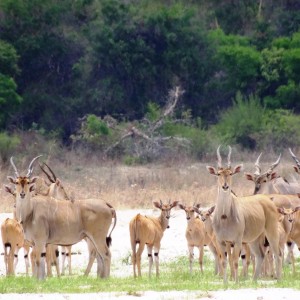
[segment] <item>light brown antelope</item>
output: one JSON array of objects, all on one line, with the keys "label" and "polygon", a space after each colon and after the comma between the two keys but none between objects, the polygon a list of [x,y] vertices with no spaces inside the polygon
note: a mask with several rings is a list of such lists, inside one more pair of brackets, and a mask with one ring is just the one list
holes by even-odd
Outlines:
[{"label": "light brown antelope", "polygon": [[297,164],[293,166],[294,169],[296,173],[300,175],[300,162],[298,158],[296,156],[292,151],[290,147],[289,150],[289,151],[293,159],[294,159],[296,163]]},{"label": "light brown antelope", "polygon": [[254,194],[287,194],[287,195],[300,193],[300,184],[293,182],[289,182],[285,179],[279,176],[274,169],[279,165],[281,157],[281,153],[277,160],[272,164],[270,166],[266,171],[262,173],[260,164],[260,160],[262,153],[261,153],[256,160],[255,165],[256,170],[253,174],[245,172],[246,179],[254,182],[255,186],[254,190]]},{"label": "light brown antelope", "polygon": [[[282,207],[289,208],[299,206],[300,202],[296,193],[300,193],[300,185],[297,183],[290,183],[278,175],[274,170],[280,162],[281,154],[278,158],[273,164],[272,163],[266,171],[262,173],[260,163],[261,153],[256,160],[255,165],[256,170],[253,174],[249,173],[245,173],[246,178],[251,181],[253,181],[255,186],[254,190],[254,194],[267,194],[271,196],[274,202],[277,207]],[[287,262],[290,262],[293,251],[294,244],[288,237],[287,242],[288,253],[287,256]],[[290,152],[295,160],[295,156],[290,149]],[[286,218],[283,223],[287,224]]]},{"label": "light brown antelope", "polygon": [[[42,166],[39,162],[39,165],[41,170],[47,177],[51,184],[48,184],[42,177],[38,178],[39,182],[35,184],[35,195],[40,195],[49,196],[59,200],[74,201],[74,199],[71,199],[65,189],[60,179],[57,178],[55,174],[49,166],[44,161]],[[71,259],[72,250],[72,246],[61,246],[62,263],[61,264],[61,275],[64,275],[66,266],[65,263],[67,257],[68,263],[68,271],[70,276],[72,274]],[[56,254],[56,248],[51,247],[55,252],[49,255],[53,258],[55,258],[54,253]],[[48,273],[51,275],[51,266],[47,266]],[[51,262],[57,269],[56,265],[56,261]],[[58,256],[57,259],[58,261]]]},{"label": "light brown antelope", "polygon": [[[26,273],[28,276],[28,272],[29,264],[28,257],[29,251],[32,246],[24,237],[23,227],[16,219],[16,212],[14,207],[13,213],[13,217],[15,221],[18,225],[15,227],[21,227],[22,231],[18,230],[20,229],[7,231],[6,236],[6,241],[18,239],[19,240],[24,240],[24,255],[26,266]],[[56,266],[57,275],[60,276],[59,266],[58,253],[58,246],[50,244],[46,246],[46,254],[47,272],[47,276],[52,276],[52,270],[51,266]],[[32,269],[32,273],[36,272],[35,263],[35,255],[34,251],[31,251],[30,257]],[[13,195],[14,201],[16,197],[16,193],[8,186],[5,186],[5,190],[9,193]],[[15,259],[14,268],[15,270],[18,260],[18,247],[15,253]],[[6,244],[10,244],[7,241]]]},{"label": "light brown antelope", "polygon": [[[179,201],[170,202],[164,205],[161,200],[160,202],[154,201],[153,203],[155,207],[161,210],[161,214],[157,217],[137,215],[131,220],[129,225],[131,246],[132,250],[132,260],[134,276],[141,276],[141,256],[143,252],[145,245],[147,245],[149,264],[149,278],[151,275],[153,260],[152,252],[154,249],[154,257],[156,268],[156,276],[159,276],[159,257],[160,245],[164,232],[169,226],[169,222],[171,209],[177,205]],[[137,243],[139,246],[137,250]],[[135,272],[137,267],[137,273]]]},{"label": "light brown antelope", "polygon": [[10,161],[15,171],[15,177],[7,177],[15,185],[16,191],[16,214],[23,227],[26,239],[33,243],[36,256],[37,278],[41,279],[45,279],[45,264],[46,244],[67,245],[72,245],[87,237],[91,240],[95,247],[97,252],[97,262],[102,265],[100,277],[108,277],[110,273],[111,255],[109,247],[107,245],[107,234],[112,222],[113,215],[112,210],[105,202],[98,199],[92,199],[78,200],[73,203],[70,201],[60,201],[50,197],[44,196],[36,196],[33,198],[30,194],[33,188],[36,178],[32,176],[33,164],[39,156],[33,159],[29,165],[27,174],[21,177],[11,157]]},{"label": "light brown antelope", "polygon": [[[212,214],[215,210],[215,206],[213,206],[208,209],[204,210],[200,210],[196,209],[196,211],[200,216],[205,225],[206,229],[209,234],[212,241],[217,251],[218,255],[218,264],[219,265],[215,266],[215,271],[217,266],[218,270],[218,273],[223,275],[222,264],[223,258],[224,260],[224,255],[220,249],[220,248],[217,242],[212,223]],[[248,275],[248,270],[250,263],[251,256],[249,247],[247,244],[243,243],[241,253],[242,263],[243,267],[242,274],[245,279]],[[232,279],[234,276],[234,272],[232,263],[231,250],[231,245],[230,243],[226,243],[227,250],[226,253],[228,255],[230,264],[231,274]],[[217,274],[216,271],[215,274]]]},{"label": "light brown antelope", "polygon": [[[43,191],[42,195],[50,196],[58,200],[69,200],[74,203],[74,197],[69,197],[60,179],[58,179],[52,169],[44,162],[43,165],[39,164],[42,171],[47,177],[51,183],[47,184],[45,180],[39,182],[39,192],[35,194],[41,194],[41,191]],[[95,248],[92,242],[88,238],[84,238],[87,244],[89,254],[89,258],[88,265],[84,273],[84,275],[88,276],[91,270],[93,264],[96,258],[97,253]],[[65,246],[67,247],[62,246],[62,276],[65,272],[65,261],[66,257],[68,260],[69,272],[70,276],[72,272],[71,265],[71,250],[72,246]],[[113,207],[108,203],[106,203],[112,210],[114,221],[113,225],[107,238],[107,245],[110,246],[111,242],[111,235],[116,225],[117,219],[116,213]],[[101,266],[98,264],[97,273],[100,277],[101,270]],[[51,257],[54,257],[53,253]],[[46,171],[45,166],[47,169]]]},{"label": "light brown antelope", "polygon": [[[213,226],[217,240],[224,254],[226,251],[226,243],[230,242],[233,246],[233,251],[232,255],[235,281],[238,282],[238,260],[241,250],[243,242],[248,243],[252,252],[255,256],[256,265],[253,279],[257,280],[261,272],[261,265],[264,258],[264,254],[261,249],[261,240],[266,236],[268,240],[275,257],[276,271],[276,275],[278,279],[281,277],[281,271],[282,267],[281,260],[281,255],[279,247],[279,237],[277,225],[278,219],[277,208],[270,198],[264,195],[256,195],[245,197],[237,197],[231,192],[232,188],[232,176],[241,171],[242,165],[237,165],[232,171],[231,166],[231,147],[229,147],[228,162],[227,167],[222,168],[222,159],[220,153],[220,145],[217,150],[218,162],[218,170],[210,166],[206,166],[209,173],[218,177],[218,193],[215,210],[213,218]],[[224,269],[224,274],[223,279],[225,284],[227,281],[226,271],[227,265],[227,260],[225,256],[223,265]]]},{"label": "light brown antelope", "polygon": [[201,209],[201,210],[196,207],[195,206],[195,210],[199,215],[201,219],[204,223],[206,231],[210,237],[212,243],[216,251],[216,256],[213,252],[213,254],[215,258],[215,275],[222,275],[223,277],[223,268],[222,264],[223,258],[223,254],[221,251],[216,239],[212,224],[212,214],[215,208],[215,206],[212,207],[206,210]]},{"label": "light brown antelope", "polygon": [[29,245],[25,243],[23,229],[21,224],[15,219],[7,218],[2,222],[1,227],[1,232],[2,240],[4,251],[4,259],[6,271],[6,275],[15,275],[15,271],[18,261],[18,254],[20,249],[24,247],[24,254],[26,270],[26,275],[30,274],[29,273],[29,262],[28,257],[29,249]]},{"label": "light brown antelope", "polygon": [[200,218],[195,215],[196,209],[200,208],[200,205],[188,206],[184,205],[180,203],[177,205],[186,212],[187,226],[185,236],[186,237],[189,254],[190,272],[191,274],[192,272],[194,256],[194,247],[197,247],[199,251],[199,260],[200,270],[203,274],[203,266],[204,246],[209,246],[215,258],[216,266],[218,265],[218,255],[216,250],[207,231],[204,222]]},{"label": "light brown antelope", "polygon": [[[278,212],[284,216],[287,217],[288,221],[290,224],[290,236],[296,243],[298,247],[298,248],[300,252],[300,216],[299,209],[300,211],[300,206],[292,208],[278,208]],[[293,254],[291,257],[292,269],[294,275],[295,273],[295,259]]]}]

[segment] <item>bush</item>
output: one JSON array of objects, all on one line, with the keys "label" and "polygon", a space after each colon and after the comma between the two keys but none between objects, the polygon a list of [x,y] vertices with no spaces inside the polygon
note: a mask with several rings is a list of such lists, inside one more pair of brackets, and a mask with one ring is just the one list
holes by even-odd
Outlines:
[{"label": "bush", "polygon": [[[182,147],[184,147],[186,152],[197,158],[202,158],[208,150],[212,149],[210,140],[208,136],[208,132],[200,128],[196,127],[189,126],[184,124],[167,123],[163,129],[163,135],[168,136],[177,137],[185,139],[182,143]],[[177,143],[177,147],[176,152],[180,149],[180,144]]]},{"label": "bush", "polygon": [[91,114],[93,115],[88,115],[86,125],[87,132],[91,135],[95,135],[99,137],[99,136],[104,135],[109,135],[109,129],[105,123],[99,118],[95,115]]},{"label": "bush", "polygon": [[0,156],[3,163],[6,163],[15,151],[20,143],[20,139],[16,135],[10,136],[7,133],[3,132],[1,133],[0,134]]},{"label": "bush", "polygon": [[93,114],[91,114],[84,117],[81,122],[81,126],[76,135],[72,135],[71,138],[77,145],[82,145],[86,146],[92,150],[102,150],[106,147],[112,142],[114,137],[113,134],[108,126],[105,121]]},{"label": "bush", "polygon": [[247,99],[246,97],[244,100],[242,94],[238,92],[234,101],[233,102],[233,106],[226,111],[221,113],[220,118],[220,122],[214,126],[214,130],[219,137],[222,142],[229,144],[240,144],[243,148],[254,149],[257,143],[256,138],[256,134],[262,131],[263,123],[264,123],[265,111],[259,100],[256,96],[251,96]]},{"label": "bush", "polygon": [[271,146],[274,150],[276,147],[276,152],[281,151],[289,147],[297,147],[300,143],[300,130],[299,132],[300,124],[300,117],[294,114],[288,110],[279,109],[274,111],[266,111],[264,125],[261,131],[257,136],[258,146],[265,149]]}]

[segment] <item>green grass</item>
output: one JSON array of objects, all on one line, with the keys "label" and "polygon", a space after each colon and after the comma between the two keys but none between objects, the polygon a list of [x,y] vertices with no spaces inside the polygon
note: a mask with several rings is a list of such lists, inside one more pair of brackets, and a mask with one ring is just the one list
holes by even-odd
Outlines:
[{"label": "green grass", "polygon": [[290,266],[286,266],[283,271],[283,278],[279,282],[271,279],[264,279],[254,282],[250,279],[241,279],[237,285],[230,280],[226,288],[223,284],[222,279],[213,274],[213,266],[212,262],[206,259],[204,264],[205,268],[204,273],[201,274],[195,260],[194,269],[194,273],[191,275],[188,270],[188,261],[186,257],[181,257],[176,260],[161,264],[160,268],[161,272],[159,278],[154,277],[148,278],[147,273],[147,264],[143,264],[144,277],[136,279],[130,274],[126,277],[114,277],[112,276],[108,279],[99,279],[94,276],[86,277],[77,275],[58,278],[57,277],[49,278],[43,281],[39,281],[33,278],[21,276],[0,278],[0,293],[80,293],[103,292],[124,292],[130,295],[139,295],[139,292],[150,290],[157,291],[174,291],[178,290],[201,291],[206,291],[230,289],[250,288],[281,287],[300,289],[300,272],[293,276],[290,269]]}]

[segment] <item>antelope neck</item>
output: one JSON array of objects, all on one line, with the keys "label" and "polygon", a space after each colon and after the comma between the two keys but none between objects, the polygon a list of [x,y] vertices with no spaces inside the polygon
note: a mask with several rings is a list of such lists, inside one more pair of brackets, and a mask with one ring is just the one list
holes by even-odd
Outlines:
[{"label": "antelope neck", "polygon": [[232,218],[236,219],[236,211],[237,211],[235,199],[233,197],[231,192],[231,188],[227,189],[229,190],[225,192],[221,189],[223,188],[218,188],[218,193],[216,207],[215,213],[215,217],[219,220],[225,220],[234,217]]},{"label": "antelope neck", "polygon": [[33,208],[32,200],[31,199],[30,194],[27,194],[23,199],[18,196],[16,198],[16,214],[17,218],[20,223],[24,223],[31,214],[32,214]]}]

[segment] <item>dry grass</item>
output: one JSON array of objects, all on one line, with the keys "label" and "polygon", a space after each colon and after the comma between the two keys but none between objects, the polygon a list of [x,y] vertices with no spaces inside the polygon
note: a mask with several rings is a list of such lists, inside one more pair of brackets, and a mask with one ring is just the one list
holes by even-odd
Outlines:
[{"label": "dry grass", "polygon": [[[57,175],[64,183],[67,190],[74,195],[76,199],[99,197],[112,204],[116,209],[145,208],[152,208],[152,200],[164,200],[168,199],[181,201],[187,204],[197,202],[205,206],[213,203],[216,196],[216,182],[215,178],[207,173],[205,166],[206,164],[198,162],[194,163],[188,162],[162,164],[158,165],[153,164],[145,166],[127,166],[111,162],[104,162],[96,157],[83,158],[73,155],[66,158],[64,164],[55,159],[48,159],[47,161]],[[4,184],[8,184],[7,175],[13,175],[13,169],[11,167],[0,169],[0,179],[3,184],[0,189],[0,212],[11,212],[13,204],[13,197],[4,191]],[[242,173],[234,177],[234,190],[239,195],[248,195],[253,193],[253,183],[246,180]],[[298,179],[293,172],[291,158],[287,156],[277,168],[278,173],[292,180]],[[237,157],[232,164],[234,165],[244,160],[244,171],[250,172],[254,172],[254,162],[258,154],[251,154],[247,157]],[[22,161],[16,159],[16,164],[20,170],[26,170],[28,163],[27,158],[22,158]],[[277,159],[273,156],[268,162],[262,165],[263,171],[272,162]],[[39,167],[37,165],[34,171],[34,175],[40,175]],[[208,164],[215,165],[215,158]]]}]

